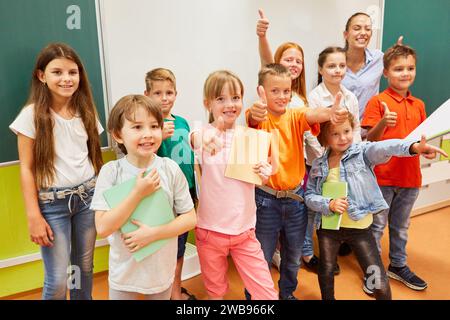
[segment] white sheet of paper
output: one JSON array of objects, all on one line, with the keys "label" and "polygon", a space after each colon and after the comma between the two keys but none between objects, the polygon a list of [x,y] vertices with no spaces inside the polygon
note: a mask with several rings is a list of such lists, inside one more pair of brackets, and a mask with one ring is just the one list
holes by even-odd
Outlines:
[{"label": "white sheet of paper", "polygon": [[421,139],[421,135],[424,134],[426,135],[426,139],[429,140],[447,134],[450,130],[450,99],[448,99],[423,122],[405,138],[418,141]]}]

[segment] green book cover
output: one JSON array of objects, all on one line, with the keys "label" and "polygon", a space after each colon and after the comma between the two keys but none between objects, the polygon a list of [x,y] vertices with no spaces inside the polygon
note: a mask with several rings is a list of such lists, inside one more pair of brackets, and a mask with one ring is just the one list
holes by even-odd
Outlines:
[{"label": "green book cover", "polygon": [[[322,196],[328,198],[335,199],[345,197],[347,197],[347,182],[325,182],[322,187]],[[329,216],[322,215],[322,228],[330,230],[339,230],[342,217],[343,214],[335,213]]]},{"label": "green book cover", "polygon": [[[174,214],[163,188],[160,188],[143,199],[138,205],[130,217],[121,228],[121,233],[128,233],[136,230],[139,227],[135,225],[130,220],[137,220],[148,226],[156,226],[166,224],[174,219]],[[125,199],[135,186],[136,178],[132,178],[105,191],[103,195],[106,201],[112,209],[121,203]],[[168,239],[164,239],[153,242],[133,253],[135,260],[139,262],[148,256],[152,254],[161,248],[167,243]]]},{"label": "green book cover", "polygon": [[[450,139],[443,139],[440,147],[449,155],[450,155]],[[440,161],[443,161],[450,160],[450,158],[446,158],[445,156],[441,155],[440,156]]]}]

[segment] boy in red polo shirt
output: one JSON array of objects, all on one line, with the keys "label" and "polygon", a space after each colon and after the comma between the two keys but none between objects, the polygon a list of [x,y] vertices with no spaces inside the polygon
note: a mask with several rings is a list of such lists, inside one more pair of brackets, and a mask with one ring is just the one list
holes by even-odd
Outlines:
[{"label": "boy in red polo shirt", "polygon": [[[371,227],[380,252],[381,248],[380,243],[384,229],[389,221],[389,252],[390,264],[387,272],[388,276],[403,283],[410,288],[416,290],[423,290],[427,287],[427,283],[412,272],[407,265],[406,245],[411,211],[419,193],[422,181],[419,156],[407,158],[392,157],[389,162],[375,167],[375,173],[384,198],[390,208],[379,213],[373,217],[373,223]],[[369,129],[367,140],[372,141],[377,141],[396,138],[404,138],[425,120],[426,116],[424,102],[412,96],[409,90],[414,81],[416,73],[416,53],[414,49],[403,45],[394,45],[385,52],[383,60],[384,64],[383,74],[387,78],[389,86],[386,90],[369,100],[361,126]],[[370,293],[369,287],[365,283],[364,291]]]}]

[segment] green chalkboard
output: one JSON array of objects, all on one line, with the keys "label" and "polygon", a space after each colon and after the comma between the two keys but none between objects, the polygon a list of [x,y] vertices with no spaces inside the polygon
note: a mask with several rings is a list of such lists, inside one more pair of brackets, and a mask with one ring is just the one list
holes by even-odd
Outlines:
[{"label": "green chalkboard", "polygon": [[[32,0],[0,0],[0,105],[1,114],[0,119],[0,163],[18,160],[16,136],[8,128],[26,102],[28,96],[32,70],[38,52],[50,42],[65,42],[76,50],[83,62],[88,73],[101,123],[105,126],[105,104],[103,96],[103,89],[95,3],[93,0]],[[107,145],[106,133],[102,133],[101,142],[103,146]]]},{"label": "green chalkboard", "polygon": [[[425,102],[428,116],[450,97],[450,0],[385,0],[383,35],[383,51],[395,43],[399,35],[404,35],[404,44],[411,46],[417,51],[417,72],[415,82],[411,89],[412,94]],[[384,79],[381,87],[385,88],[387,84]]]}]

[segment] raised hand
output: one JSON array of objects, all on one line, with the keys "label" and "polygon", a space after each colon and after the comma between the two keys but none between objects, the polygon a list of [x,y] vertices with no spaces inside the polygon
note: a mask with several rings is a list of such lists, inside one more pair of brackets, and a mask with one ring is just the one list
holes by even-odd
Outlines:
[{"label": "raised hand", "polygon": [[402,35],[400,36],[399,37],[396,43],[397,45],[401,45],[402,46],[403,45],[403,41],[404,37]]},{"label": "raised hand", "polygon": [[381,102],[381,103],[384,107],[384,112],[383,121],[384,121],[386,126],[389,127],[395,127],[397,120],[397,113],[395,112],[391,112],[385,102]]},{"label": "raised hand", "polygon": [[216,154],[222,149],[223,145],[221,137],[225,129],[225,125],[223,117],[220,116],[215,122],[214,128],[206,130],[203,134],[203,140],[202,144],[203,150],[212,156]]},{"label": "raised hand", "polygon": [[174,122],[172,121],[165,121],[164,124],[162,134],[162,139],[164,140],[173,136],[174,132]]},{"label": "raised hand", "polygon": [[336,96],[333,104],[330,109],[331,114],[330,115],[330,120],[333,125],[340,124],[344,123],[348,118],[348,111],[347,109],[340,106],[340,102],[342,98],[342,94],[340,91]]},{"label": "raised hand", "polygon": [[260,99],[254,103],[250,109],[250,113],[251,117],[254,122],[262,122],[266,120],[267,120],[267,100],[264,88],[261,85],[257,87],[258,95]]},{"label": "raised hand", "polygon": [[135,185],[134,190],[143,197],[150,195],[152,193],[160,188],[160,178],[158,173],[156,169],[154,167],[146,176],[145,174],[145,170],[141,171],[137,176]]},{"label": "raised hand", "polygon": [[259,38],[260,37],[265,37],[266,35],[267,30],[269,26],[269,22],[267,18],[266,18],[262,9],[259,9],[258,11],[260,18],[259,20],[258,18],[256,32]]},{"label": "raised hand", "polygon": [[423,155],[425,158],[430,159],[434,159],[438,153],[442,154],[444,157],[448,157],[447,153],[443,150],[437,147],[430,145],[426,143],[426,136],[422,134],[421,138],[420,143],[415,143],[411,146],[411,150],[415,153]]},{"label": "raised hand", "polygon": [[339,199],[334,199],[330,201],[329,206],[330,211],[340,214],[343,214],[348,208],[348,202],[346,198],[337,198]]}]

